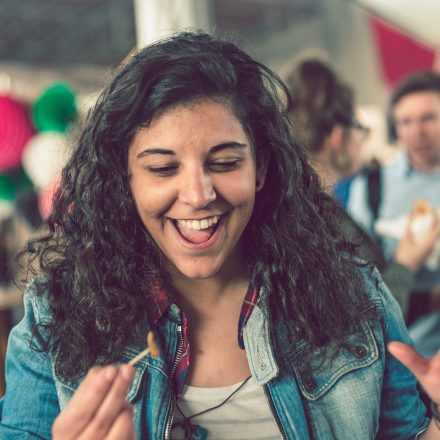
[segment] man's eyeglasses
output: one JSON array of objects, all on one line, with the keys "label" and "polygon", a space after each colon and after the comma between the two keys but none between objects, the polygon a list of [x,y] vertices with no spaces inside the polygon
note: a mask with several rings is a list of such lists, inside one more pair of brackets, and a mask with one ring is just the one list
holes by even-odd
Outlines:
[{"label": "man's eyeglasses", "polygon": [[369,134],[371,130],[370,127],[368,127],[360,123],[357,119],[353,119],[350,125],[350,127],[356,129],[360,131],[366,136]]},{"label": "man's eyeglasses", "polygon": [[368,127],[359,122],[356,118],[353,118],[348,125],[348,127],[359,131],[364,139],[366,139],[369,135],[371,130],[370,127]]}]

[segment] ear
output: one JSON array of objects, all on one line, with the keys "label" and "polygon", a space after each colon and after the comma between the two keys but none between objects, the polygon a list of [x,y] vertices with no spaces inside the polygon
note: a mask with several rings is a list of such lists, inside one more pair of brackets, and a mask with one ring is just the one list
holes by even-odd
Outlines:
[{"label": "ear", "polygon": [[335,125],[331,131],[327,136],[327,144],[330,149],[334,151],[339,150],[340,150],[343,145],[344,141],[344,136],[345,130],[343,126],[338,124],[339,125]]},{"label": "ear", "polygon": [[264,156],[266,157],[262,157],[257,161],[256,168],[256,190],[257,192],[261,190],[264,186],[265,181],[266,177],[269,159],[268,156]]}]

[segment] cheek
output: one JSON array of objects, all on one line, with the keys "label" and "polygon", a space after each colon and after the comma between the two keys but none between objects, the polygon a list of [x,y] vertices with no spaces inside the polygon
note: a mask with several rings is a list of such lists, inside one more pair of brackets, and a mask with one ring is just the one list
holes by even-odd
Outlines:
[{"label": "cheek", "polygon": [[395,131],[397,139],[400,140],[404,141],[406,138],[404,130],[397,128],[396,127]]},{"label": "cheek", "polygon": [[358,139],[354,143],[353,141],[351,152],[351,158],[353,161],[357,161],[361,156],[362,155],[363,145],[362,141]]},{"label": "cheek", "polygon": [[134,200],[139,213],[142,218],[150,216],[154,216],[164,212],[171,203],[172,198],[169,192],[165,190],[165,188],[156,187],[147,183],[139,181],[135,179],[131,183],[131,189]]},{"label": "cheek", "polygon": [[242,207],[246,209],[252,209],[254,204],[255,198],[256,187],[255,186],[255,176],[246,176],[241,179],[237,180],[232,178],[228,187],[228,194],[227,198],[229,202],[238,207]]},{"label": "cheek", "polygon": [[440,139],[440,125],[436,124],[430,131],[430,133],[433,139],[438,140]]}]

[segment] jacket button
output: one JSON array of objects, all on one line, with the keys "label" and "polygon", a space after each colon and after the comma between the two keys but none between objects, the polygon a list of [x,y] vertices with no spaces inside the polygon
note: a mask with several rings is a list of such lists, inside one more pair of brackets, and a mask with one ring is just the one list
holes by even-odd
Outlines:
[{"label": "jacket button", "polygon": [[316,389],[316,384],[312,377],[310,376],[306,376],[308,377],[305,377],[304,381],[306,389],[311,392],[312,391]]},{"label": "jacket button", "polygon": [[367,350],[362,346],[354,346],[356,347],[352,347],[352,351],[354,355],[358,358],[362,358],[366,356],[367,352]]}]

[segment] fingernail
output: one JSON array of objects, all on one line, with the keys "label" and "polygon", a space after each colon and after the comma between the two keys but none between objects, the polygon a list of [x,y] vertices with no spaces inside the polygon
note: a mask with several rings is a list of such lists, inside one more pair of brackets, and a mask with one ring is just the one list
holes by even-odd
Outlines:
[{"label": "fingernail", "polygon": [[108,366],[104,368],[103,374],[105,379],[109,381],[113,380],[113,379],[115,376],[117,370],[116,369],[114,366]]},{"label": "fingernail", "polygon": [[132,380],[134,376],[135,370],[134,368],[127,365],[123,365],[125,366],[121,367],[121,373],[123,377],[125,380],[130,381]]}]

